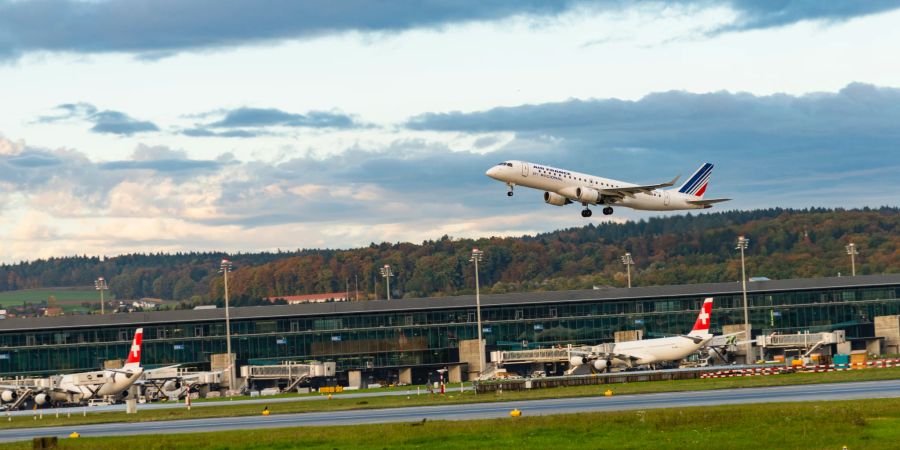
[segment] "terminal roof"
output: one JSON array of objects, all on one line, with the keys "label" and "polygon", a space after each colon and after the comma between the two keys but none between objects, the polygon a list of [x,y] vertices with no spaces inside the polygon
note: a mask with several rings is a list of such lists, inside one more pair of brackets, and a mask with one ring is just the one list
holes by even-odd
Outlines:
[{"label": "terminal roof", "polygon": [[[606,288],[586,290],[550,291],[481,295],[482,307],[609,301],[736,295],[741,295],[741,282],[654,286],[626,288]],[[475,308],[475,295],[364,301],[352,301],[231,308],[231,319],[278,319],[292,317],[325,316],[374,313],[408,313],[442,309]],[[79,315],[32,318],[19,318],[0,320],[0,332],[73,328],[120,327],[127,326],[160,325],[182,322],[224,321],[224,308],[198,310],[179,310],[99,315]],[[893,285],[900,285],[900,274],[886,274],[849,277],[777,280],[751,282],[747,284],[749,293]]]}]

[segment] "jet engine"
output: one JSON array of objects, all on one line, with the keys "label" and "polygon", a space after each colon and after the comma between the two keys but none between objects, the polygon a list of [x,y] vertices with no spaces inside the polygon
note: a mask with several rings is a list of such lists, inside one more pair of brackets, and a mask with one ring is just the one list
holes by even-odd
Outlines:
[{"label": "jet engine", "polygon": [[34,396],[34,403],[38,405],[42,405],[46,404],[49,400],[49,398],[47,394],[43,393],[40,393]]},{"label": "jet engine", "polygon": [[596,370],[601,371],[608,370],[610,366],[610,360],[608,359],[598,359],[593,362],[593,366]]},{"label": "jet engine", "polygon": [[587,358],[582,356],[572,356],[569,361],[570,365],[573,366],[579,366],[587,363]]},{"label": "jet engine", "polygon": [[16,392],[12,390],[4,390],[0,395],[0,400],[2,400],[2,402],[12,402],[16,400],[18,396]]},{"label": "jet engine", "polygon": [[561,195],[557,194],[553,192],[544,192],[544,199],[545,203],[557,206],[561,206],[572,203],[569,199]]},{"label": "jet engine", "polygon": [[169,380],[164,383],[162,389],[164,391],[171,391],[176,390],[181,388],[181,384],[179,381],[175,380]]},{"label": "jet engine", "polygon": [[584,203],[595,204],[599,203],[601,198],[600,192],[592,188],[588,188],[578,187],[575,192],[578,200]]}]

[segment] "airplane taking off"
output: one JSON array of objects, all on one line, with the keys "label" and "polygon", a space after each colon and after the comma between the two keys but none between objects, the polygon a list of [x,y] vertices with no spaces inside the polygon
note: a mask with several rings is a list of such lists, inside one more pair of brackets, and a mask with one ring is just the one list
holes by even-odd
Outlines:
[{"label": "airplane taking off", "polygon": [[686,335],[662,338],[623,342],[612,344],[612,349],[608,350],[602,345],[588,351],[573,350],[570,357],[570,364],[573,368],[587,364],[592,364],[595,369],[608,371],[611,367],[618,366],[632,367],[636,365],[645,365],[671,361],[678,361],[697,351],[709,342],[714,337],[709,332],[713,298],[706,298],[692,330]]},{"label": "airplane taking off", "polygon": [[36,405],[43,405],[50,402],[67,403],[78,403],[110,395],[123,397],[128,395],[128,390],[142,374],[143,369],[140,363],[143,328],[138,328],[135,333],[126,362],[121,369],[109,369],[98,371],[77,373],[47,378],[47,383],[33,384],[0,384],[0,403],[12,403],[5,406],[9,409],[15,409],[22,405],[31,396]]},{"label": "airplane taking off", "polygon": [[512,197],[514,186],[519,185],[544,191],[544,202],[560,207],[577,201],[586,208],[582,211],[582,217],[589,217],[593,214],[588,205],[605,205],[602,211],[606,216],[613,213],[612,205],[621,205],[637,210],[660,211],[690,210],[711,208],[713,204],[730,200],[731,199],[704,199],[713,165],[709,163],[702,165],[678,190],[663,190],[663,188],[674,186],[679,177],[665,183],[650,185],[640,185],[584,174],[523,161],[505,161],[485,171],[487,176],[507,184],[509,188],[507,195]]}]

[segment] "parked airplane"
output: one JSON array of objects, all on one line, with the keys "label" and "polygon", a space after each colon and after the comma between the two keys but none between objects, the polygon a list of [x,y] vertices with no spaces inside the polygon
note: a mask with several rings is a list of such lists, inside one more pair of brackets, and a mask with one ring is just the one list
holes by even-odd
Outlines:
[{"label": "parked airplane", "polygon": [[522,161],[506,161],[487,170],[486,175],[507,184],[509,188],[507,195],[512,197],[514,186],[519,185],[544,191],[544,201],[550,205],[561,206],[575,202],[581,203],[585,208],[582,212],[582,217],[589,217],[593,214],[588,205],[605,205],[602,211],[606,216],[613,213],[612,205],[621,205],[638,210],[663,211],[702,209],[711,208],[713,204],[730,200],[731,199],[704,199],[713,165],[709,163],[703,165],[677,190],[661,190],[675,184],[679,177],[665,183],[650,185],[639,185],[580,173]]},{"label": "parked airplane", "polygon": [[612,367],[619,366],[632,367],[638,365],[645,365],[680,360],[695,352],[708,343],[714,337],[709,332],[713,298],[706,298],[692,330],[686,335],[662,338],[623,342],[612,344],[612,350],[599,350],[609,348],[605,346],[598,346],[588,350],[572,350],[570,358],[571,368],[591,363],[596,370],[608,370]]},{"label": "parked airplane", "polygon": [[44,383],[20,384],[0,384],[0,399],[4,403],[12,403],[7,405],[8,409],[15,409],[22,405],[31,396],[35,404],[42,405],[52,402],[65,403],[80,403],[93,399],[108,396],[117,396],[122,399],[128,395],[128,390],[141,375],[143,371],[140,363],[143,328],[138,328],[135,333],[126,362],[121,369],[109,369],[98,371],[77,373],[46,378]]}]

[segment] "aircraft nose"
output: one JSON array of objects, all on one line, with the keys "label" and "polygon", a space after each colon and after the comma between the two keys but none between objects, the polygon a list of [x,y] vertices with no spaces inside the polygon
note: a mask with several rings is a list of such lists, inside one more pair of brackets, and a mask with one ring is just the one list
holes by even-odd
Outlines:
[{"label": "aircraft nose", "polygon": [[494,166],[489,169],[485,172],[486,176],[496,179],[499,171],[498,167]]}]

